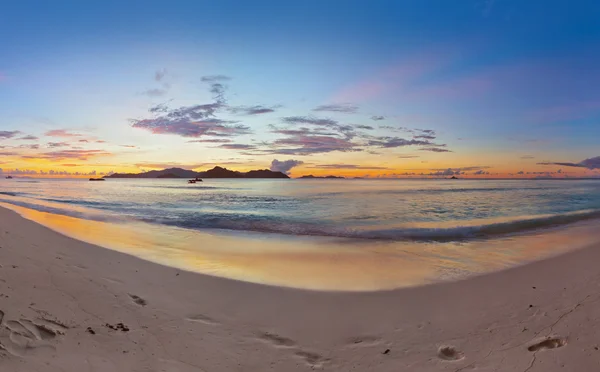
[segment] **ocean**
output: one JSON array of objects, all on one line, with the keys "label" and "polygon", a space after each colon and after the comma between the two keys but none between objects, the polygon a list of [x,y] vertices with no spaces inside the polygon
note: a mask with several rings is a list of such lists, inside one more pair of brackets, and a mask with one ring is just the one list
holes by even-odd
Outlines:
[{"label": "ocean", "polygon": [[[89,242],[188,270],[271,284],[320,289],[357,290],[391,288],[465,276],[511,266],[598,241],[594,227],[600,217],[600,180],[340,180],[251,180],[209,179],[197,184],[187,184],[186,180],[132,179],[111,179],[104,182],[70,179],[13,179],[0,181],[0,203],[56,230]],[[317,274],[312,278],[287,277],[284,268],[293,265],[302,273],[302,259],[306,260],[304,270],[310,271],[322,255],[328,255],[329,265],[317,263],[329,278],[339,271],[335,259],[343,261],[349,253],[373,264],[373,272],[353,277],[351,267],[367,272],[358,261],[350,264],[348,284],[336,279],[331,285]],[[234,275],[227,263],[233,256],[246,258],[256,264],[257,257],[262,256],[270,264],[265,268],[239,266]],[[368,261],[393,251],[394,260],[401,260],[398,267]],[[208,253],[220,258],[206,267],[188,263]],[[555,234],[564,234],[571,227],[586,228],[586,232],[562,241]],[[407,274],[395,279],[378,269],[376,265]],[[122,237],[124,229],[136,232],[137,239]],[[542,240],[548,247],[530,249]],[[143,254],[138,253],[140,241],[144,241]],[[173,251],[186,254],[174,259]],[[98,224],[102,224],[102,234],[98,234]],[[208,248],[202,241],[214,242]]]}]

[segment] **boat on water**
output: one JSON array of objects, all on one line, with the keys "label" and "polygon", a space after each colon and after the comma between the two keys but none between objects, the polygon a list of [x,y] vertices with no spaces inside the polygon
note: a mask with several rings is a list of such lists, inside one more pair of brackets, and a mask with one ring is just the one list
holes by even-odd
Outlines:
[{"label": "boat on water", "polygon": [[9,176],[4,177],[7,179],[13,179],[13,177],[9,175]]},{"label": "boat on water", "polygon": [[203,182],[203,180],[197,177],[194,179],[192,179],[188,180],[188,184],[194,184],[198,182]]},{"label": "boat on water", "polygon": [[90,178],[89,181],[105,181],[105,179],[103,178]]}]

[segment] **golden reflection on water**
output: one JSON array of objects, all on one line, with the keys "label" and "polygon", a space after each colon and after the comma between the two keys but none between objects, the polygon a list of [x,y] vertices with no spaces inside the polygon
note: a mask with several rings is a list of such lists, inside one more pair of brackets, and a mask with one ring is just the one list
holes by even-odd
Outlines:
[{"label": "golden reflection on water", "polygon": [[546,232],[542,234],[512,237],[487,241],[435,243],[390,242],[325,238],[303,238],[270,234],[229,234],[198,231],[133,222],[120,224],[93,221],[41,212],[0,202],[5,207],[16,211],[23,216],[70,237],[162,264],[196,272],[252,282],[309,289],[355,291],[388,289],[425,284],[437,280],[452,279],[501,269],[598,242],[600,238],[591,223],[578,225],[572,228]]}]

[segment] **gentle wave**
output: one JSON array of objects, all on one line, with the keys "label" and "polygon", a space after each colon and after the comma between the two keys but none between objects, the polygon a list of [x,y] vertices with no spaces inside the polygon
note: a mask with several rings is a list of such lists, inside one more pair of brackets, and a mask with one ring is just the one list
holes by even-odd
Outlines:
[{"label": "gentle wave", "polygon": [[[546,216],[530,217],[504,222],[492,223],[469,226],[457,226],[448,228],[408,227],[388,229],[364,230],[338,227],[301,221],[286,221],[272,216],[234,213],[197,212],[169,217],[153,215],[140,210],[136,217],[131,216],[125,217],[121,214],[102,211],[65,209],[58,206],[42,205],[31,202],[0,197],[0,201],[35,210],[85,219],[108,222],[139,221],[153,224],[157,224],[197,230],[212,229],[284,234],[291,235],[332,237],[362,239],[387,240],[436,241],[441,242],[491,238],[504,235],[524,233],[536,230],[561,226],[581,221],[600,218],[600,210],[591,210]],[[12,197],[11,193],[0,193],[0,195],[8,195]]]}]

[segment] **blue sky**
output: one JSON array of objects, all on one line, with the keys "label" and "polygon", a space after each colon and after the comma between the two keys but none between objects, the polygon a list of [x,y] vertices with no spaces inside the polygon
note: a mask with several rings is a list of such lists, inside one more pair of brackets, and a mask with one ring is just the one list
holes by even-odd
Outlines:
[{"label": "blue sky", "polygon": [[[533,1],[488,0],[482,1],[126,1],[24,1],[4,3],[0,19],[0,130],[3,134],[3,170],[61,171],[65,174],[149,169],[173,165],[195,168],[221,163],[237,169],[269,167],[273,160],[295,160],[292,174],[403,175],[437,174],[440,169],[467,170],[480,176],[540,175],[596,175],[600,124],[600,4],[592,1]],[[216,103],[210,110],[190,108]]]}]

